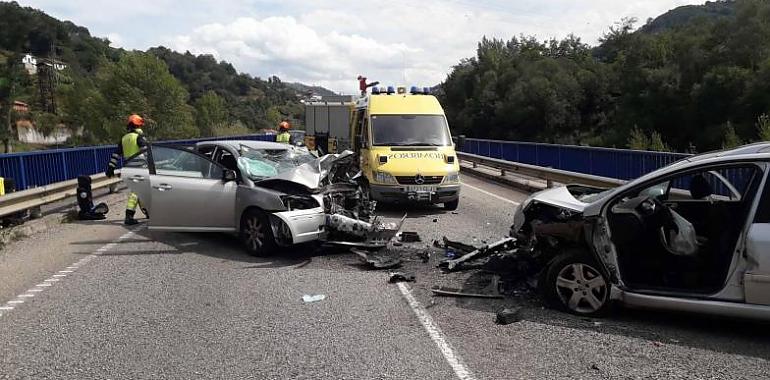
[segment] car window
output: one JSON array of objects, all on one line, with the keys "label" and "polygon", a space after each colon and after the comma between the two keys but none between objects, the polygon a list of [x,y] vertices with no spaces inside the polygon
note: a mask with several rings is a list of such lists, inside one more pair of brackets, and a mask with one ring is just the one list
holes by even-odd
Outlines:
[{"label": "car window", "polygon": [[760,200],[756,213],[754,223],[770,223],[770,181],[766,180],[766,183],[763,190],[762,197]]},{"label": "car window", "polygon": [[205,158],[188,150],[159,146],[152,146],[152,155],[156,174],[182,177],[214,179],[221,179],[223,174],[221,168]]},{"label": "car window", "polygon": [[657,182],[639,191],[637,196],[655,197],[662,200],[709,201],[740,201],[746,197],[753,179],[760,173],[759,169],[753,166],[736,166],[734,167],[709,168],[683,174]]},{"label": "car window", "polygon": [[216,147],[217,146],[214,145],[210,146],[203,146],[198,148],[198,152],[204,156],[210,159],[212,159],[213,158]]},{"label": "car window", "polygon": [[139,168],[148,169],[148,162],[147,158],[146,151],[142,151],[125,162],[123,166],[127,168]]},{"label": "car window", "polygon": [[314,162],[317,158],[304,149],[290,147],[289,149],[254,149],[242,145],[240,149],[241,156],[237,160],[237,166],[245,176],[255,181],[266,179],[296,168],[301,165]]}]

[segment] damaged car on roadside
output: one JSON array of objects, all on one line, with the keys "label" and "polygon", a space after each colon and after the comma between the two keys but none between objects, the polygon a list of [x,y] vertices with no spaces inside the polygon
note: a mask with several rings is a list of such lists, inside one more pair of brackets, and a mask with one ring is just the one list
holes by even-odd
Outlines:
[{"label": "damaged car on roadside", "polygon": [[304,148],[271,142],[242,140],[200,142],[194,148],[151,143],[125,162],[121,171],[122,180],[139,198],[143,209],[152,216],[148,225],[150,230],[185,232],[224,232],[237,234],[248,252],[255,255],[267,255],[282,247],[317,241],[333,244],[372,246],[384,245],[400,226],[380,223],[374,215],[375,203],[361,187],[357,156],[349,151],[317,158]]},{"label": "damaged car on roadside", "polygon": [[510,235],[517,238],[518,254],[527,256],[537,267],[539,289],[547,302],[553,306],[580,315],[601,315],[613,300],[631,307],[663,309],[756,319],[770,319],[770,179],[770,143],[759,143],[733,149],[689,157],[613,189],[603,189],[574,185],[551,188],[534,194],[517,207]]}]

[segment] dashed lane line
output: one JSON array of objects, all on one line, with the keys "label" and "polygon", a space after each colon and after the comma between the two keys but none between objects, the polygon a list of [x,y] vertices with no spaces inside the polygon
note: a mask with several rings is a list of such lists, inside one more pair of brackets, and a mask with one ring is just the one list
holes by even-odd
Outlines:
[{"label": "dashed lane line", "polygon": [[484,190],[475,186],[464,183],[461,185],[467,187],[484,194],[495,198],[502,201],[518,206],[520,204],[517,202],[515,202],[501,196],[493,193],[486,190]]},{"label": "dashed lane line", "polygon": [[122,235],[115,241],[107,244],[101,247],[92,253],[82,258],[77,262],[66,267],[66,269],[60,271],[28,290],[11,300],[7,301],[4,305],[0,306],[0,318],[6,313],[13,310],[17,307],[25,303],[25,300],[30,301],[38,293],[42,292],[46,289],[63,280],[70,274],[74,273],[78,269],[84,264],[101,254],[108,251],[117,245],[117,241],[124,240],[134,235],[136,233],[132,230]]},{"label": "dashed lane line", "polygon": [[398,283],[397,285],[403,296],[431,338],[437,346],[439,350],[456,375],[459,380],[475,380],[474,376],[462,361],[458,354],[455,353],[446,337],[441,330],[428,313],[416,299],[407,285],[403,283]]}]

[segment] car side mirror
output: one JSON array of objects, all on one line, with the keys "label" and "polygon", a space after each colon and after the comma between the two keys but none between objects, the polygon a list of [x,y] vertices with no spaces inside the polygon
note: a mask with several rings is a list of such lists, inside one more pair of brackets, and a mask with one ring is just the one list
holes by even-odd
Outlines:
[{"label": "car side mirror", "polygon": [[227,182],[234,181],[237,179],[237,175],[235,171],[228,169],[224,169],[223,174],[223,182]]}]

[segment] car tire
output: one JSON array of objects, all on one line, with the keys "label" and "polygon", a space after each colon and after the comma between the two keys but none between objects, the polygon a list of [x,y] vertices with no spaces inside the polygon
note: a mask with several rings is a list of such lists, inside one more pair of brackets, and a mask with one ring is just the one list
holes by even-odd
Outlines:
[{"label": "car tire", "polygon": [[444,202],[444,204],[443,205],[446,210],[451,211],[457,210],[457,209],[459,205],[459,199],[456,199],[456,200],[449,202]]},{"label": "car tire", "polygon": [[609,308],[611,285],[607,277],[601,270],[597,262],[589,255],[583,251],[576,250],[564,253],[553,260],[547,268],[542,279],[541,291],[545,300],[551,307],[582,316],[599,316],[605,314]]},{"label": "car tire", "polygon": [[248,209],[243,215],[241,219],[239,236],[242,243],[249,254],[256,256],[266,256],[274,252],[276,245],[269,222],[268,216],[263,212],[257,209]]}]

